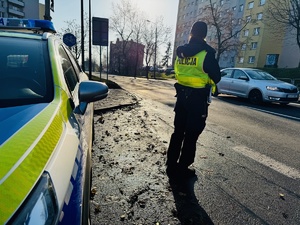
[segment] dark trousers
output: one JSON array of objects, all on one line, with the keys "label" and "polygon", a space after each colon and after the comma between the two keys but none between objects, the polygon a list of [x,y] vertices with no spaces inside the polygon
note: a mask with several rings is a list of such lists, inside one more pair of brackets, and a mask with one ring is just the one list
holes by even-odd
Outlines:
[{"label": "dark trousers", "polygon": [[204,88],[198,89],[192,88],[188,88],[178,84],[175,85],[177,96],[176,106],[175,107],[174,132],[171,137],[167,154],[167,163],[166,163],[168,167],[175,167],[178,165],[183,168],[186,168],[191,165],[194,161],[195,156],[196,152],[196,143],[200,134],[201,134],[204,129],[206,124],[206,120],[208,113],[208,108],[207,97],[210,89]]}]

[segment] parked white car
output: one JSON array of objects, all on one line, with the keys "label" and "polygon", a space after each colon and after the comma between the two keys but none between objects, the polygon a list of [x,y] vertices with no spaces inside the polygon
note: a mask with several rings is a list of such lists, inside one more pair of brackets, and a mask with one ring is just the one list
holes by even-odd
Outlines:
[{"label": "parked white car", "polygon": [[217,85],[217,89],[214,96],[218,96],[220,94],[226,94],[249,99],[251,103],[258,104],[264,102],[275,102],[286,105],[292,102],[297,102],[299,98],[299,91],[295,85],[281,81],[277,79],[268,73],[264,71],[256,69],[246,68],[227,68],[220,71],[222,76],[221,80]]}]

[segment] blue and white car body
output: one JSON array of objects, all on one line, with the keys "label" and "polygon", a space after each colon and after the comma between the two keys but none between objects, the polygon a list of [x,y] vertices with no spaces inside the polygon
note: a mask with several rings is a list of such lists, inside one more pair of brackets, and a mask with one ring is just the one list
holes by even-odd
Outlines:
[{"label": "blue and white car body", "polygon": [[[36,20],[21,20],[0,18],[0,144],[0,224],[89,224],[89,212],[91,173],[91,154],[93,131],[93,102],[105,98],[108,93],[108,88],[104,83],[89,81],[87,76],[80,68],[69,50],[56,35],[52,23],[48,21]],[[13,27],[18,23],[23,25],[20,27]]]}]

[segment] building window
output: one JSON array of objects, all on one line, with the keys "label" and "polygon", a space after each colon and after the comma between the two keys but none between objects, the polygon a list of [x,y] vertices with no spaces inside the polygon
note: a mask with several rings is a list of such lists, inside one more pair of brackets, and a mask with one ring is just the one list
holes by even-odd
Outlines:
[{"label": "building window", "polygon": [[249,56],[249,60],[248,63],[253,64],[255,61],[255,56]]},{"label": "building window", "polygon": [[239,12],[243,12],[244,5],[242,5],[244,4],[240,5],[239,10]]},{"label": "building window", "polygon": [[260,4],[261,6],[265,4],[265,0],[260,0]]},{"label": "building window", "polygon": [[246,44],[244,43],[243,45],[242,43],[241,50],[246,50]]},{"label": "building window", "polygon": [[254,35],[256,36],[260,34],[260,27],[256,27],[255,29],[254,27]]},{"label": "building window", "polygon": [[249,36],[249,30],[247,29],[248,30],[244,30],[244,36]]},{"label": "building window", "polygon": [[0,17],[4,17],[4,12],[0,12]]},{"label": "building window", "polygon": [[244,57],[239,57],[239,61],[237,62],[241,63],[244,63]]},{"label": "building window", "polygon": [[247,23],[251,22],[251,15],[246,17],[246,21]]},{"label": "building window", "polygon": [[254,6],[254,2],[249,2],[248,5],[248,9],[252,9]]},{"label": "building window", "polygon": [[267,54],[266,61],[266,66],[273,66],[277,65],[278,60],[279,56],[279,54]]},{"label": "building window", "polygon": [[251,49],[257,49],[257,42],[252,42],[251,45]]},{"label": "building window", "polygon": [[263,13],[258,13],[257,16],[257,20],[262,20],[263,16]]}]

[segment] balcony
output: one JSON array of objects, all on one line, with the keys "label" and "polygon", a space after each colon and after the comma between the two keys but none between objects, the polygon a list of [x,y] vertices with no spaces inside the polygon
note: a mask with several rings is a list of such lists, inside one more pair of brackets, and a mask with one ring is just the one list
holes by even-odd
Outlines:
[{"label": "balcony", "polygon": [[25,15],[25,13],[14,9],[9,8],[8,11],[9,14],[19,17],[24,17]]},{"label": "balcony", "polygon": [[24,7],[25,5],[26,4],[22,1],[18,0],[8,0],[8,3],[10,3],[20,7]]}]

